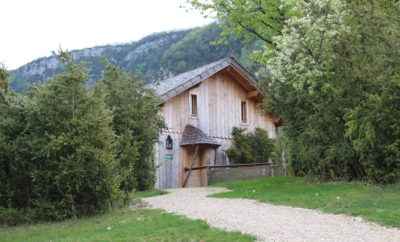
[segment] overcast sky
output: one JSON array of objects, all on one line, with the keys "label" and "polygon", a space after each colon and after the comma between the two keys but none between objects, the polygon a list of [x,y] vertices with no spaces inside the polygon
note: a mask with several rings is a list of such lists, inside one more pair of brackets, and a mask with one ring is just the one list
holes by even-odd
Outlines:
[{"label": "overcast sky", "polygon": [[182,29],[204,25],[213,20],[203,18],[196,12],[189,12],[180,6],[185,5],[185,0],[0,0],[0,62],[4,63],[8,69],[14,69],[39,57],[51,55],[52,51],[58,50],[60,46],[64,49],[72,50],[106,44],[121,43],[137,40],[151,33],[170,30]]}]

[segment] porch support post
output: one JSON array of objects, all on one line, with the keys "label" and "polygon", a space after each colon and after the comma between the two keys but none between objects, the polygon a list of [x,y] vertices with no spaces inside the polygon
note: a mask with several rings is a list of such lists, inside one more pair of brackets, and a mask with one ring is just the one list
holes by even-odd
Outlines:
[{"label": "porch support post", "polygon": [[186,187],[188,181],[190,176],[196,160],[197,154],[198,156],[199,145],[196,145],[195,147],[195,151],[192,158],[190,169],[188,170],[188,174],[187,174],[183,183],[183,187]]}]

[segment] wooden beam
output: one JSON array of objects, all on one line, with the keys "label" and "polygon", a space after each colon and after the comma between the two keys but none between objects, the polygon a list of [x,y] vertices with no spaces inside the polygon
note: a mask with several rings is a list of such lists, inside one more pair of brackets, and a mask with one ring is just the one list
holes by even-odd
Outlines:
[{"label": "wooden beam", "polygon": [[242,87],[247,91],[253,90],[254,88],[242,75],[233,68],[232,67],[228,67],[227,69],[222,72],[223,74],[234,81],[235,81]]},{"label": "wooden beam", "polygon": [[230,168],[247,167],[266,166],[274,167],[278,167],[280,165],[276,165],[272,163],[267,162],[265,163],[258,163],[240,164],[221,165],[212,165],[193,167],[191,169],[187,168],[185,168],[185,171],[194,170],[212,169],[215,168]]},{"label": "wooden beam", "polygon": [[247,98],[251,99],[254,98],[258,97],[259,93],[259,91],[257,90],[253,90],[255,91],[251,91],[247,93]]},{"label": "wooden beam", "polygon": [[197,153],[198,155],[199,145],[196,145],[195,147],[195,151],[193,155],[191,165],[189,169],[187,171],[185,167],[185,171],[189,172],[188,173],[185,178],[184,182],[183,183],[183,188],[186,187],[188,181],[192,171],[193,170],[196,159]]}]

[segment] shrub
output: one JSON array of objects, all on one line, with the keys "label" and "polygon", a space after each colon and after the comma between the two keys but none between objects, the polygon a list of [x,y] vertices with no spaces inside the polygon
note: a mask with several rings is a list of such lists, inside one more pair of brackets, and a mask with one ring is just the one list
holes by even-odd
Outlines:
[{"label": "shrub", "polygon": [[22,210],[18,210],[13,208],[6,208],[0,207],[0,226],[14,226],[19,224],[23,224],[30,223],[31,219],[27,212]]},{"label": "shrub", "polygon": [[395,183],[400,181],[400,126],[399,122],[400,118],[400,75],[376,84],[376,94],[368,96],[365,102],[359,104],[359,106],[347,115],[347,135],[352,139],[352,143],[355,149],[360,155],[360,163],[364,168],[366,177],[370,180],[379,183]]},{"label": "shrub", "polygon": [[254,132],[250,133],[245,133],[245,129],[235,128],[234,127],[232,131],[232,135],[233,139],[232,146],[226,151],[229,158],[233,163],[246,163],[267,162],[271,156],[273,149],[274,145],[272,141],[268,136],[267,131],[259,128],[256,128]]},{"label": "shrub", "polygon": [[116,171],[114,155],[114,135],[111,124],[112,116],[105,106],[103,95],[90,92],[85,87],[87,76],[85,69],[71,61],[67,55],[63,55],[65,63],[65,72],[53,78],[46,85],[33,89],[28,96],[23,97],[8,95],[6,102],[0,103],[0,176],[1,180],[0,191],[0,206],[8,209],[4,214],[8,216],[16,211],[27,210],[32,211],[32,218],[39,220],[59,220],[67,218],[93,214],[106,210],[118,195],[118,175]]},{"label": "shrub", "polygon": [[0,89],[0,225],[13,225],[41,221],[51,221],[84,216],[102,212],[116,204],[120,205],[120,190],[124,191],[127,199],[133,190],[144,190],[152,188],[154,183],[153,146],[158,137],[159,129],[164,125],[159,114],[159,99],[139,81],[112,65],[108,65],[102,82],[93,90],[88,90],[85,84],[88,78],[86,69],[82,65],[74,63],[67,53],[61,53],[61,59],[65,65],[65,71],[52,79],[45,85],[33,88],[26,94],[20,95]]},{"label": "shrub", "polygon": [[98,88],[106,94],[106,104],[113,113],[113,129],[117,137],[117,159],[120,167],[122,180],[120,186],[121,190],[127,195],[134,190],[148,190],[153,188],[155,181],[155,176],[153,154],[154,143],[157,141],[159,132],[163,125],[163,120],[159,113],[160,105],[160,100],[153,92],[145,87],[144,83],[138,80],[133,76],[110,64],[106,64],[103,80],[99,83]]}]

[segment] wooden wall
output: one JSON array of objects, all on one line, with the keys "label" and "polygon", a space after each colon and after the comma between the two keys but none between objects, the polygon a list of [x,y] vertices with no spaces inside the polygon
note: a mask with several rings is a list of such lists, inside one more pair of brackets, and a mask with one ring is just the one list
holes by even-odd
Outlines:
[{"label": "wooden wall", "polygon": [[[155,146],[155,155],[156,177],[157,177],[155,186],[159,189],[180,187],[182,182],[181,181],[182,171],[181,162],[181,158],[180,156],[182,152],[179,145],[181,134],[170,132],[163,132],[159,138],[159,142]],[[165,140],[169,134],[173,140],[173,150],[167,150],[165,146]]]},{"label": "wooden wall", "polygon": [[[202,84],[209,100],[207,107],[198,107],[201,109],[205,109],[209,110],[209,116],[207,121],[208,125],[203,125],[202,130],[204,131],[213,137],[223,139],[231,139],[231,132],[233,127],[245,128],[252,132],[257,127],[259,127],[267,130],[271,139],[276,137],[275,127],[272,121],[272,118],[262,114],[261,110],[255,100],[249,99],[246,97],[248,92],[229,76],[222,73],[203,82]],[[245,124],[241,122],[241,101],[247,101],[247,123]]]}]

